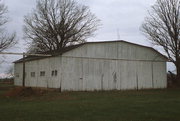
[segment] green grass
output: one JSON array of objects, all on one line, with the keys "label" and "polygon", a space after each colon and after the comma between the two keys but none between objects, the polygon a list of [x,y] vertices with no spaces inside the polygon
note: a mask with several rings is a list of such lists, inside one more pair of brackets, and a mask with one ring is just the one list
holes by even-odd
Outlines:
[{"label": "green grass", "polygon": [[[1,84],[0,89],[0,121],[180,121],[180,89],[158,90],[131,91],[120,91],[98,92],[66,92],[62,93],[56,92],[49,92],[42,96],[23,97],[13,98],[7,98],[1,95],[5,92],[4,88],[2,91],[1,88],[3,87]],[[9,86],[7,89],[11,87]]]}]

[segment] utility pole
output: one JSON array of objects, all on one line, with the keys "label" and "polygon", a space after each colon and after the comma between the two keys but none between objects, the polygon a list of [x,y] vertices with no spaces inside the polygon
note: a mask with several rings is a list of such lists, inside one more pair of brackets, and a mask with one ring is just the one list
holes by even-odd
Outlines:
[{"label": "utility pole", "polygon": [[120,40],[121,39],[120,36],[119,29],[117,29],[117,39]]},{"label": "utility pole", "polygon": [[25,86],[25,75],[26,77],[25,70],[25,53],[23,53],[23,77],[22,84],[24,88]]}]

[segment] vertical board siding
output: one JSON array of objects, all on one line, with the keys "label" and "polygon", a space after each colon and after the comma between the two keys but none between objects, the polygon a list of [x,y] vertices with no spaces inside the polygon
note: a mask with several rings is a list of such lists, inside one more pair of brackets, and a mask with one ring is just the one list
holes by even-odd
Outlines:
[{"label": "vertical board siding", "polygon": [[[59,88],[63,91],[84,91],[107,90],[117,90],[140,89],[163,88],[167,87],[166,67],[166,63],[163,57],[159,54],[151,49],[127,43],[114,42],[114,43],[87,44],[73,50],[65,53],[61,56],[59,56],[43,59],[32,61],[26,62],[26,81],[25,86],[37,87],[54,88]],[[15,63],[15,85],[22,85],[22,63]],[[56,77],[51,75],[55,69],[58,73]],[[45,71],[45,76],[40,76],[40,71]],[[35,72],[35,77],[31,77],[31,72]],[[19,74],[19,77],[16,77],[16,74]]]},{"label": "vertical board siding", "polygon": [[[143,89],[162,88],[166,88],[166,78],[165,63],[163,62],[154,62],[153,64],[154,68],[152,68],[152,62],[134,61],[112,60],[95,59],[79,58],[67,57],[63,57],[63,68],[64,68],[62,72],[63,78],[63,89],[61,90],[72,91],[85,91],[106,90],[118,90],[139,89]],[[158,70],[158,74],[157,76],[157,72]]]},{"label": "vertical board siding", "polygon": [[152,73],[151,62],[146,62],[140,61],[142,62],[137,63],[137,69],[138,83],[138,89],[145,89],[152,88]]},{"label": "vertical board siding", "polygon": [[[25,69],[26,72],[25,77],[25,86],[30,87],[36,87],[53,88],[60,88],[61,74],[61,58],[59,57],[53,57],[55,58],[50,58],[39,60],[26,62],[25,65],[26,68]],[[22,68],[23,68],[21,63],[17,63],[19,64],[15,64],[15,73],[21,74],[20,75],[20,77],[15,77],[15,85],[22,85]],[[51,74],[53,70],[57,70],[57,76],[52,76]],[[45,71],[45,76],[40,76],[40,72],[43,71]],[[31,72],[35,72],[35,77],[31,77]]]},{"label": "vertical board siding", "polygon": [[[18,86],[22,86],[22,80],[23,78],[22,77],[23,67],[21,63],[18,63],[14,65],[14,76],[15,74],[14,84]],[[18,76],[18,77],[17,78],[17,76]]]},{"label": "vertical board siding", "polygon": [[166,83],[167,78],[166,73],[166,68],[165,63],[161,62],[154,62],[153,65],[153,73],[154,77],[153,75],[154,88],[166,88],[167,86],[167,81]]}]

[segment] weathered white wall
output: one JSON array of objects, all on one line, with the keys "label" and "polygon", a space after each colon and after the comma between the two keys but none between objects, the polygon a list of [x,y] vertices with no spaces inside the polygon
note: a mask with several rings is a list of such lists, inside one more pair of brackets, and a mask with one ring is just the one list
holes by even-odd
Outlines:
[{"label": "weathered white wall", "polygon": [[22,79],[23,79],[22,75],[23,71],[23,67],[21,63],[18,63],[14,64],[14,73],[15,77],[14,84],[18,86],[21,86],[22,84]]},{"label": "weathered white wall", "polygon": [[[161,88],[166,88],[167,84],[166,73],[166,59],[158,53],[152,49],[124,42],[114,42],[110,43],[95,43],[85,44],[85,45],[63,54],[62,61],[62,65],[63,69],[62,76],[63,80],[62,87],[63,90],[112,90],[116,89],[120,90],[133,89]],[[68,62],[68,64],[64,64],[64,62]]]},{"label": "weathered white wall", "polygon": [[[68,90],[69,91],[82,91],[105,90],[119,90],[136,89],[159,88],[166,88],[167,84],[166,73],[166,62],[165,58],[155,51],[149,48],[143,47],[128,43],[124,42],[113,42],[111,43],[98,43],[86,44],[75,49],[65,53],[61,56],[48,58],[34,61],[26,62],[26,86],[40,87],[55,88],[61,88],[62,91]],[[22,85],[22,64],[15,64],[15,73],[19,73],[21,77],[15,78],[15,85]],[[52,70],[58,70],[58,75],[53,77],[51,75]],[[44,77],[40,77],[40,71],[45,71],[46,73]],[[31,78],[30,74],[31,72],[35,72],[36,76]]]},{"label": "weathered white wall", "polygon": [[165,58],[163,57],[158,53],[152,49],[145,47],[132,44],[124,42],[115,42],[109,43],[110,42],[106,43],[94,43],[86,44],[80,47],[68,52],[64,53],[63,56],[74,57],[94,58],[111,59],[117,59],[134,60],[143,60],[150,61],[165,61]]},{"label": "weathered white wall", "polygon": [[[42,60],[29,61],[25,63],[26,76],[25,79],[25,86],[37,87],[54,88],[58,88],[60,87],[61,71],[61,57],[50,57],[52,58],[40,59]],[[22,85],[22,63],[18,63],[16,64],[15,65],[15,75],[20,74],[20,77],[15,77],[15,85]],[[51,74],[53,70],[57,70],[58,74],[57,76],[51,76]],[[45,71],[45,76],[40,76],[40,72],[43,71]],[[31,72],[35,72],[35,77],[31,77]]]},{"label": "weathered white wall", "polygon": [[167,83],[166,82],[166,69],[165,62],[152,62],[134,61],[112,60],[93,59],[65,57],[63,57],[63,61],[61,62],[71,62],[67,64],[63,64],[62,89],[63,90],[87,91],[87,90],[91,91],[96,90],[117,90],[138,89],[143,89],[162,88],[166,88]]}]

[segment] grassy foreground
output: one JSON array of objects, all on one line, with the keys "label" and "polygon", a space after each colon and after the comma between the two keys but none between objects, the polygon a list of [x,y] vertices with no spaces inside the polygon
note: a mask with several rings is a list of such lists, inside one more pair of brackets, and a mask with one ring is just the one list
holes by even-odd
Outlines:
[{"label": "grassy foreground", "polygon": [[47,93],[42,96],[21,97],[11,98],[4,97],[3,94],[10,86],[0,84],[0,121],[180,121],[180,89],[158,90],[133,91],[121,91],[99,92],[65,92],[61,93],[57,92],[51,92]]}]

